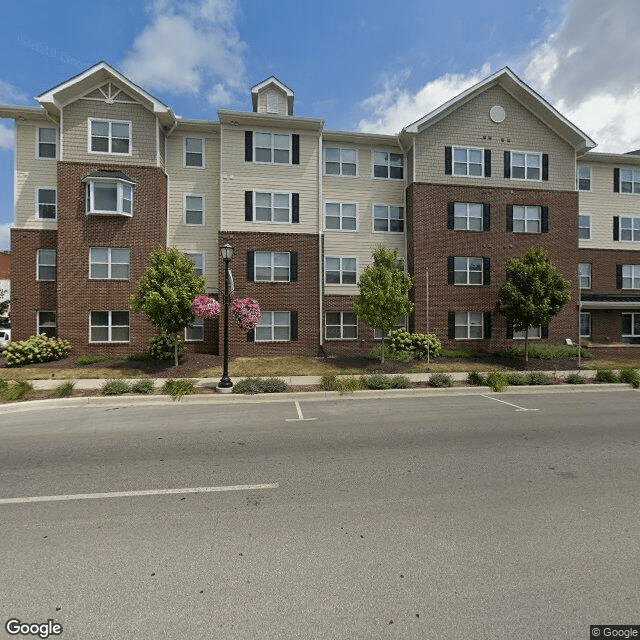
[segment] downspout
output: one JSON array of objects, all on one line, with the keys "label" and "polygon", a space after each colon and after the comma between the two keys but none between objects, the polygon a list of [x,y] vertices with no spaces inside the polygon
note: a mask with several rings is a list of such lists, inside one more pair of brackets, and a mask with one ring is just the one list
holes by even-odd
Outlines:
[{"label": "downspout", "polygon": [[319,298],[319,353],[326,355],[324,351],[323,308],[323,297],[324,293],[323,280],[323,262],[324,246],[323,223],[323,173],[322,169],[323,165],[323,136],[321,132],[319,139],[318,170],[318,274]]}]

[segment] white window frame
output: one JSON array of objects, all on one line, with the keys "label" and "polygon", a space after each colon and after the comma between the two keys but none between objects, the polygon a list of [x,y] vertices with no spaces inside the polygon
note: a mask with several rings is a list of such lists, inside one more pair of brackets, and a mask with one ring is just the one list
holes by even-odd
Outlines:
[{"label": "white window frame", "polygon": [[526,335],[527,333],[530,340],[537,340],[541,339],[542,335],[542,326],[530,326],[526,332],[513,330],[513,339],[518,340],[526,340]]},{"label": "white window frame", "polygon": [[[130,280],[131,272],[131,252],[130,248],[124,247],[89,247],[89,280],[109,280],[126,281]],[[127,265],[128,274],[126,278],[116,277],[112,277],[112,266],[117,264],[118,265]],[[92,275],[92,265],[107,265],[107,277],[96,277]],[[122,262],[114,262],[112,258],[112,252],[115,250],[128,252],[128,259],[126,263]],[[97,249],[107,251],[107,262],[99,262],[94,259],[93,251]]]},{"label": "white window frame", "polygon": [[[627,168],[620,168],[619,175],[619,193],[623,195],[636,195],[640,194],[640,168],[625,167]],[[623,182],[630,183],[630,191],[623,191]],[[623,180],[623,174],[630,174],[630,180]]]},{"label": "white window frame", "polygon": [[[57,220],[57,187],[52,187],[40,186],[36,188],[36,198],[35,215],[36,219],[41,220]],[[52,191],[54,194],[54,213],[53,217],[41,216],[41,206],[50,206],[51,203],[44,203],[40,201],[41,195],[41,191]]]},{"label": "white window frame", "polygon": [[[291,311],[261,311],[260,320],[255,330],[254,339],[255,342],[291,342]],[[286,326],[287,338],[279,337],[276,338],[275,334],[278,329],[283,330]],[[269,337],[258,337],[265,333],[265,329],[269,330]],[[281,320],[276,324],[276,319]],[[282,321],[286,318],[286,323]],[[259,333],[258,329],[262,329]]]},{"label": "white window frame", "polygon": [[[405,215],[404,206],[400,205],[390,204],[374,203],[372,207],[372,229],[373,233],[384,233],[403,234],[405,231]],[[386,220],[387,229],[375,229],[376,221],[381,221]],[[376,209],[382,208],[386,209],[386,218],[380,217],[376,215]],[[401,223],[402,229],[398,231],[391,230],[392,222],[399,222]],[[391,218],[391,212],[393,208],[399,210],[401,218]]]},{"label": "white window frame", "polygon": [[[452,175],[459,177],[481,178],[485,178],[485,168],[484,164],[485,158],[485,152],[484,148],[471,147],[465,146],[452,146]],[[480,174],[470,173],[469,170],[470,165],[477,166],[478,162],[470,162],[468,153],[472,151],[479,152],[480,156]],[[465,151],[465,160],[457,159],[456,161],[456,151]],[[456,171],[456,165],[464,165],[466,168],[464,173]]]},{"label": "white window frame", "polygon": [[[622,284],[621,289],[630,290],[640,289],[640,264],[622,264]],[[627,286],[625,286],[625,281],[627,282]]]},{"label": "white window frame", "polygon": [[[472,256],[467,257],[454,257],[454,285],[459,286],[482,286],[484,279],[484,262],[482,257]],[[470,265],[471,260],[479,261],[480,265],[480,269],[471,270]],[[456,275],[459,273],[465,273],[465,282],[457,282]],[[471,274],[479,274],[480,280],[479,282],[471,282]],[[465,267],[461,269],[460,261],[465,261]]]},{"label": "white window frame", "polygon": [[[513,205],[513,233],[530,234],[539,234],[542,230],[542,207],[537,205]],[[524,223],[524,230],[516,230],[516,221]],[[529,227],[533,222],[537,222],[538,228],[537,230],[530,230]],[[530,211],[536,211],[537,214],[534,218],[529,216]],[[523,213],[522,217],[516,217],[516,211]]]},{"label": "white window frame", "polygon": [[[89,315],[89,343],[94,344],[126,344],[130,342],[131,320],[131,313],[127,310],[90,310]],[[96,325],[92,324],[92,313],[108,313],[108,325]],[[92,331],[95,328],[102,328],[106,326],[108,329],[108,340],[93,340]],[[113,313],[126,313],[128,318],[128,325],[113,325]],[[113,329],[127,326],[127,340],[113,340]]]},{"label": "white window frame", "polygon": [[[57,315],[55,310],[38,310],[36,314],[36,320],[37,334],[39,335],[43,333],[56,337],[57,333]],[[44,313],[53,314],[53,322],[48,322],[41,320],[41,314],[46,314]],[[53,328],[53,333],[46,333],[45,329],[50,329]]]},{"label": "white window frame", "polygon": [[[291,282],[291,252],[259,251],[254,251],[254,282]],[[283,256],[287,255],[287,276],[286,280],[275,278],[275,268],[284,269],[284,267],[275,264],[276,259],[276,255]],[[258,265],[257,262],[258,254],[269,257],[270,264],[268,268],[266,265]],[[258,268],[264,269],[269,268],[270,272],[270,278],[258,278]]]},{"label": "white window frame", "polygon": [[[538,182],[542,181],[542,153],[518,150],[510,150],[510,180],[522,180],[532,182]],[[524,155],[524,165],[514,165],[514,155]],[[525,173],[524,177],[514,177],[514,168],[518,169],[523,168]],[[538,163],[537,167],[530,167],[528,161],[530,157],[535,157],[538,159]],[[536,169],[539,174],[537,178],[529,177],[529,169]]]},{"label": "white window frame", "polygon": [[[592,180],[592,168],[590,165],[580,164],[577,166],[576,177],[576,190],[584,192],[591,192]],[[588,181],[588,188],[581,188],[581,182]],[[583,177],[580,175],[581,171],[588,172],[588,177]]]},{"label": "white window frame", "polygon": [[[626,338],[640,338],[640,312],[624,312],[620,315],[622,315],[623,325],[624,323],[624,316],[631,316],[631,333],[625,333],[621,329],[621,337]],[[635,331],[636,324],[638,325],[639,329],[637,333]],[[636,315],[638,318],[636,321]]]},{"label": "white window frame", "polygon": [[[325,202],[324,209],[324,231],[333,231],[349,233],[357,232],[359,228],[359,207],[358,203],[352,202],[336,202],[331,201]],[[339,224],[338,228],[328,227],[327,224],[327,217],[337,218]],[[343,225],[345,220],[355,220],[355,229],[345,229]],[[330,205],[339,207],[337,215],[329,215],[327,209]],[[352,207],[356,210],[354,215],[345,215],[344,210],[345,207]]]},{"label": "white window frame", "polygon": [[[192,169],[205,169],[205,138],[198,136],[183,136],[183,168]],[[187,140],[199,140],[201,143],[201,151],[199,152],[187,151]],[[200,155],[201,160],[201,164],[197,165],[187,164],[187,154],[196,155]]]},{"label": "white window frame", "polygon": [[[356,286],[358,277],[358,258],[355,256],[325,256],[324,266],[325,276],[325,285],[330,286]],[[340,281],[339,283],[333,282],[327,282],[327,274],[329,270],[327,267],[327,260],[339,260],[339,268],[336,273],[339,273]],[[351,260],[355,261],[355,271],[343,269],[343,261],[347,260]],[[347,282],[348,283],[343,282],[344,278],[344,274],[350,274],[354,273],[355,280],[353,283]],[[330,272],[336,272],[336,269],[331,269]]]},{"label": "white window frame", "polygon": [[[619,216],[619,242],[640,242],[640,216]],[[629,220],[630,228],[623,229],[623,221]],[[623,232],[627,232],[630,237],[626,239],[623,236]]]},{"label": "white window frame", "polygon": [[[580,212],[579,215],[578,226],[579,236],[579,240],[584,241],[588,241],[592,239],[592,215],[589,213],[584,213]],[[588,237],[581,237],[580,235],[583,229],[588,229]],[[583,219],[588,219],[588,226],[582,225]]]},{"label": "white window frame", "polygon": [[[57,275],[57,251],[54,249],[38,249],[36,255],[36,280],[42,282],[55,282]],[[42,278],[40,273],[41,267],[45,268],[49,268],[53,267],[53,278]],[[42,259],[46,253],[48,257],[53,256],[53,261],[43,262]]]},{"label": "white window frame", "polygon": [[592,263],[579,263],[578,267],[579,279],[579,289],[591,289],[592,275]]},{"label": "white window frame", "polygon": [[[372,151],[372,176],[374,179],[389,180],[405,180],[405,165],[404,154],[382,149],[376,149]],[[386,167],[386,176],[376,175],[376,167]],[[396,169],[401,166],[402,171],[402,175],[398,177],[391,176],[392,169]],[[380,159],[376,160],[376,154],[386,154],[386,159],[381,162]],[[392,163],[392,155],[400,159],[400,164]]]},{"label": "white window frame", "polygon": [[[205,252],[189,251],[183,251],[184,255],[190,259],[194,264],[194,269],[197,276],[204,276],[205,272]],[[198,256],[202,266],[199,269],[197,261]],[[197,272],[201,269],[201,273]]]},{"label": "white window frame", "polygon": [[204,342],[204,319],[195,315],[194,320],[191,324],[186,326],[184,330],[184,336],[185,342]]},{"label": "white window frame", "polygon": [[[261,224],[292,224],[292,219],[293,208],[292,203],[292,193],[290,192],[265,191],[255,190],[253,193],[252,203],[253,209],[253,222]],[[269,208],[270,212],[270,220],[257,220],[257,208],[266,209],[266,207],[258,207],[257,198],[258,194],[270,195],[270,204]],[[288,200],[288,220],[274,220],[274,209],[282,210],[284,207],[274,207],[274,202],[275,196],[287,196]]]},{"label": "white window frame", "polygon": [[[579,330],[581,338],[591,339],[592,333],[592,317],[591,312],[580,311],[580,323]],[[587,334],[583,333],[582,328],[583,330],[582,317],[588,317],[588,324],[589,326]]]},{"label": "white window frame", "polygon": [[[106,155],[131,156],[133,143],[132,136],[132,122],[130,121],[95,118],[88,118],[88,154]],[[109,125],[108,142],[108,150],[104,151],[92,150],[92,123],[98,123],[106,123]],[[114,137],[112,133],[112,127],[115,124],[128,126],[128,151],[126,152],[113,151],[112,149]]]},{"label": "white window frame", "polygon": [[[454,202],[454,231],[470,231],[474,232],[483,231],[483,205],[480,203]],[[466,210],[466,216],[460,216],[456,215],[456,207],[460,206],[464,206]],[[473,216],[469,215],[470,211],[470,207],[479,207],[480,216]],[[473,229],[469,227],[469,220],[479,220],[479,229]],[[457,227],[455,222],[459,220],[465,220],[466,227]]]},{"label": "white window frame", "polygon": [[[184,194],[183,203],[183,224],[186,226],[194,226],[199,227],[205,225],[205,208],[206,204],[204,195],[196,194]],[[201,201],[202,210],[194,209],[188,209],[193,212],[201,211],[201,222],[187,222],[187,198],[199,198]]]},{"label": "white window frame", "polygon": [[[324,175],[331,177],[358,177],[358,152],[357,148],[328,146],[324,148]],[[343,158],[343,152],[353,152],[355,155],[355,163],[346,161]],[[327,171],[327,163],[337,164],[339,169],[339,173],[332,173]],[[333,160],[327,160],[327,154],[330,151],[338,151],[338,158],[337,162]],[[345,173],[343,168],[347,165],[351,165],[355,164],[355,173]]]},{"label": "white window frame", "polygon": [[[128,217],[132,217],[134,208],[134,191],[135,184],[126,180],[120,178],[94,177],[90,177],[86,179],[85,201],[86,215],[120,215]],[[99,184],[100,186],[109,185],[115,186],[117,206],[116,210],[104,210],[92,208],[95,201],[95,186]],[[131,212],[125,211],[125,202],[130,202]],[[130,190],[130,200],[127,196],[127,190]]]},{"label": "white window frame", "polygon": [[[252,136],[253,152],[253,162],[257,164],[282,165],[292,165],[292,134],[274,132],[254,131]],[[287,156],[287,161],[285,162],[275,160],[275,154],[276,150],[283,151],[285,147],[275,147],[275,136],[288,137]],[[270,149],[270,160],[257,160],[257,149]],[[259,135],[270,136],[271,141],[269,147],[265,146],[258,146],[257,142]]]},{"label": "white window frame", "polygon": [[[38,126],[36,132],[36,149],[35,153],[36,159],[49,160],[56,161],[58,156],[59,136],[58,129],[54,127],[50,127]],[[40,142],[40,130],[53,130],[55,133],[55,143],[47,142]],[[40,148],[41,143],[42,144],[50,145],[53,144],[55,148],[55,152],[53,156],[44,156],[40,154],[41,149]]]},{"label": "white window frame", "polygon": [[[484,312],[455,312],[455,340],[479,340],[484,339]],[[480,326],[480,335],[478,336],[470,337],[471,329],[473,327],[477,327]],[[458,337],[458,327],[464,327],[467,335]],[[480,320],[479,324],[477,320],[478,316]]]},{"label": "white window frame", "polygon": [[[325,312],[324,324],[325,340],[349,340],[353,341],[358,339],[358,321],[357,317],[353,312],[341,311],[333,311],[331,312]],[[339,324],[328,324],[328,316],[338,314],[340,320]],[[330,337],[328,327],[339,328],[339,337]],[[351,329],[355,326],[355,336],[344,337],[347,329]],[[345,315],[351,316],[355,322],[345,323]]]}]

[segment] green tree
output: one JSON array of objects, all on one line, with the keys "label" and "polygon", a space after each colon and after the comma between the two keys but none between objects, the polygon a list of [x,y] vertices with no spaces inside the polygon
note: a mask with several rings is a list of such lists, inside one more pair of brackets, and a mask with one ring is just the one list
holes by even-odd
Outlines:
[{"label": "green tree", "polygon": [[10,302],[7,291],[3,289],[0,289],[0,317],[4,316],[7,312],[9,307]]},{"label": "green tree", "polygon": [[528,330],[530,326],[540,326],[546,324],[561,311],[570,300],[571,283],[556,271],[555,267],[549,262],[547,252],[542,248],[530,248],[520,259],[510,259],[506,261],[507,280],[498,291],[499,311],[513,326],[515,331],[525,331],[525,361],[528,362]]},{"label": "green tree", "polygon": [[381,362],[384,362],[385,339],[388,333],[396,327],[398,319],[410,315],[416,306],[408,299],[408,293],[413,284],[413,278],[405,273],[398,263],[397,251],[387,249],[383,246],[379,246],[372,254],[373,264],[366,267],[360,278],[359,287],[360,293],[356,298],[354,304],[354,312],[367,325],[382,332]]},{"label": "green tree", "polygon": [[[145,313],[151,324],[168,334],[177,334],[194,321],[194,316],[191,310],[192,301],[198,296],[204,294],[204,277],[196,275],[193,262],[186,256],[175,248],[168,249],[158,248],[150,254],[148,260],[149,266],[138,284],[137,292],[131,297],[131,310]],[[178,345],[176,339],[174,351],[174,363],[178,366]]]}]

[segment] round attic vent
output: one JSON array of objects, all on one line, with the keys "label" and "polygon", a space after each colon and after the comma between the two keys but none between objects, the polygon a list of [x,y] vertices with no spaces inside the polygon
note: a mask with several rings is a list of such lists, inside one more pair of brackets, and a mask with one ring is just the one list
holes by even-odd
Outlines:
[{"label": "round attic vent", "polygon": [[491,120],[495,123],[499,123],[503,122],[506,116],[505,109],[499,105],[495,105],[491,107],[489,114]]}]

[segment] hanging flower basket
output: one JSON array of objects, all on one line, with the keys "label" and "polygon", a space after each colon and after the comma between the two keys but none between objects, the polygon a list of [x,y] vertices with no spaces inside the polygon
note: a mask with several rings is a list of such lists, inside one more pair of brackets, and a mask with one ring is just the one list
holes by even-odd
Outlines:
[{"label": "hanging flower basket", "polygon": [[251,331],[257,326],[260,318],[260,309],[257,301],[250,297],[243,299],[236,299],[232,302],[231,309],[235,317],[237,324],[246,331]]},{"label": "hanging flower basket", "polygon": [[214,318],[220,313],[221,305],[217,300],[209,296],[201,295],[194,299],[191,306],[191,309],[194,315],[204,318]]}]

